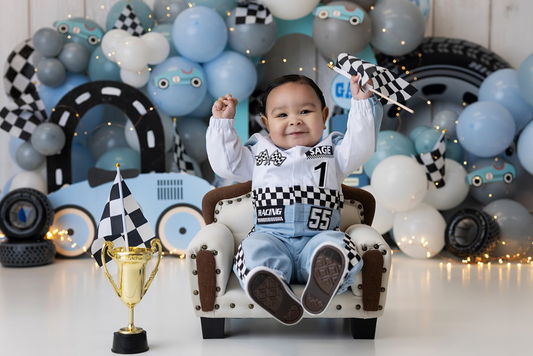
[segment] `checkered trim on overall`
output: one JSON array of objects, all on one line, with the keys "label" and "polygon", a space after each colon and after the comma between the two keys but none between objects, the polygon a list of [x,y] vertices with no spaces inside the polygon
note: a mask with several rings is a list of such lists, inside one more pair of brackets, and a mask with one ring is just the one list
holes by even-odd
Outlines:
[{"label": "checkered trim on overall", "polygon": [[348,271],[350,271],[354,266],[358,264],[361,259],[355,244],[351,237],[348,235],[346,233],[343,240],[345,244],[345,249],[348,259]]},{"label": "checkered trim on overall", "polygon": [[235,257],[235,264],[237,272],[237,276],[238,276],[240,280],[244,281],[250,270],[246,268],[245,262],[244,259],[244,253],[242,248],[242,244],[241,243],[238,247],[236,256]]},{"label": "checkered trim on overall", "polygon": [[131,5],[128,3],[125,7],[116,21],[113,28],[120,29],[124,30],[133,36],[142,36],[145,32],[144,28],[141,23],[140,20],[134,11]]},{"label": "checkered trim on overall", "polygon": [[292,205],[296,203],[320,206],[337,210],[341,210],[343,206],[343,196],[340,191],[332,189],[328,189],[309,186],[296,186],[292,187],[273,187],[259,188],[253,191],[252,194],[253,203],[255,207],[279,206],[284,205]]},{"label": "checkered trim on overall", "polygon": [[273,16],[267,8],[262,5],[252,2],[248,4],[238,4],[236,8],[235,19],[235,25],[246,24],[270,24],[273,20]]}]

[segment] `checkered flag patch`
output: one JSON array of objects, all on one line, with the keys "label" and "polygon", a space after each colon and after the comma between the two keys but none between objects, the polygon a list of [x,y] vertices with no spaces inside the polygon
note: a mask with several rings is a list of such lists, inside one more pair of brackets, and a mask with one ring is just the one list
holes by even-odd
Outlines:
[{"label": "checkered flag patch", "polygon": [[[125,247],[125,243],[123,231],[123,220],[122,212],[124,212],[126,223],[126,234],[129,246],[150,248],[150,244],[155,235],[151,227],[142,212],[139,206],[119,172],[118,173],[113,184],[98,227],[97,238],[93,243],[90,251],[100,268],[103,264],[101,257],[101,250],[105,241],[112,241],[115,247]],[[106,255],[105,262],[109,272],[112,276],[117,273],[117,268],[116,264],[110,263],[111,259]],[[119,184],[122,184],[123,202],[121,202],[119,188]]]},{"label": "checkered flag patch", "polygon": [[342,209],[343,201],[343,196],[339,191],[331,189],[320,188],[312,186],[294,186],[294,199],[296,203],[315,205],[324,207],[336,210]]},{"label": "checkered flag patch", "polygon": [[287,157],[282,154],[279,150],[277,150],[270,155],[268,154],[268,150],[266,149],[262,151],[255,157],[256,166],[264,165],[268,165],[271,163],[276,166],[280,166],[286,159]]},{"label": "checkered flag patch", "polygon": [[35,66],[33,62],[35,51],[32,40],[28,39],[15,47],[8,57],[4,69],[4,88],[8,96],[15,100],[19,98],[24,94],[32,93],[37,91],[36,86],[35,86],[38,82],[37,76],[35,70]]},{"label": "checkered flag patch", "polygon": [[242,248],[242,244],[240,244],[237,250],[237,253],[235,257],[235,264],[236,270],[238,274],[237,274],[240,280],[245,281],[246,277],[250,271],[246,267],[244,259],[244,253]]},{"label": "checkered flag patch", "polygon": [[245,24],[270,24],[273,20],[273,16],[267,8],[262,5],[255,3],[251,2],[247,4],[238,4],[236,8],[235,19],[236,25]]},{"label": "checkered flag patch", "polygon": [[176,127],[174,127],[174,150],[173,148],[174,155],[174,159],[180,172],[189,174],[196,175],[196,174],[192,160],[185,152],[185,149],[181,141],[180,135],[177,132]]},{"label": "checkered flag patch", "polygon": [[47,118],[44,104],[36,91],[31,93],[22,95],[17,99],[8,103],[5,107],[0,110],[0,128],[12,135],[27,141],[30,139],[35,128]]},{"label": "checkered flag patch", "polygon": [[350,271],[354,266],[358,264],[361,259],[360,254],[359,256],[357,248],[352,238],[348,235],[346,233],[343,240],[345,244],[345,250],[347,254],[348,260],[348,271]]},{"label": "checkered flag patch", "polygon": [[445,138],[445,132],[443,132],[432,150],[428,153],[422,154],[415,157],[419,164],[423,165],[426,171],[427,180],[433,183],[432,185],[437,188],[441,188],[445,186],[444,176],[445,174],[445,153],[446,149]]},{"label": "checkered flag patch", "polygon": [[142,36],[145,32],[144,28],[142,25],[140,20],[134,11],[131,5],[128,2],[116,21],[113,28],[120,29],[124,30],[133,36]]},{"label": "checkered flag patch", "polygon": [[[417,92],[416,88],[403,79],[395,77],[390,71],[383,67],[370,63],[346,53],[341,53],[338,57],[336,65],[337,68],[352,75],[359,75],[360,79],[358,84],[364,89],[363,85],[370,79],[374,89],[384,95],[398,102],[404,102]],[[384,106],[390,102],[384,98],[379,99]]]}]

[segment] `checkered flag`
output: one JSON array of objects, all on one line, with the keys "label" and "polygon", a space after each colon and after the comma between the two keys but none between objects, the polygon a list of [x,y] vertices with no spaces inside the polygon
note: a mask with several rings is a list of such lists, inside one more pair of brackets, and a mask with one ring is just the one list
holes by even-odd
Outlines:
[{"label": "checkered flag", "polygon": [[192,160],[186,153],[179,134],[178,134],[175,122],[174,123],[174,136],[175,140],[174,145],[174,159],[180,172],[189,174],[196,175],[196,174]]},{"label": "checkered flag", "polygon": [[270,24],[273,20],[273,16],[267,8],[262,5],[253,2],[247,3],[239,3],[236,8],[235,19],[235,25],[246,24]]},{"label": "checkered flag", "polygon": [[32,92],[28,94],[23,94],[18,98],[13,101],[8,103],[5,107],[0,110],[0,129],[1,129],[16,137],[20,138],[24,140],[29,140],[35,128],[47,118],[44,105],[37,92]]},{"label": "checkered flag", "polygon": [[8,57],[4,69],[4,88],[8,96],[15,100],[21,97],[22,95],[37,91],[36,86],[38,82],[37,76],[35,70],[35,64],[33,63],[33,59],[35,52],[32,39],[28,39],[16,46],[12,51]]},{"label": "checkered flag", "polygon": [[113,28],[117,29],[121,29],[126,31],[133,36],[142,36],[145,32],[144,28],[141,23],[140,20],[129,3],[127,3],[124,9],[116,21]]},{"label": "checkered flag", "polygon": [[445,170],[445,153],[446,149],[445,138],[445,131],[443,131],[440,137],[436,143],[433,149],[428,153],[422,154],[415,157],[417,161],[425,167],[427,177],[428,181],[432,182],[436,188],[441,188],[445,186],[444,178]]},{"label": "checkered flag", "polygon": [[[371,79],[373,89],[385,96],[397,102],[404,102],[417,92],[416,88],[403,79],[395,77],[390,71],[385,68],[365,61],[346,53],[341,53],[338,57],[337,62],[335,67],[351,75],[359,75],[360,79],[358,84],[364,91],[364,84]],[[383,97],[379,99],[383,105],[390,102]]]},{"label": "checkered flag", "polygon": [[[91,248],[91,252],[98,265],[102,268],[101,249],[106,241],[113,241],[114,248],[131,246],[151,248],[150,244],[155,235],[151,227],[142,212],[139,206],[122,177],[117,167],[117,174],[113,184],[98,227],[97,238],[93,243]],[[115,275],[118,271],[116,263],[111,263],[111,258],[106,255],[105,258],[106,267],[111,275]],[[123,233],[125,225],[126,230],[127,246]],[[122,200],[120,196],[120,184],[122,188]]]}]

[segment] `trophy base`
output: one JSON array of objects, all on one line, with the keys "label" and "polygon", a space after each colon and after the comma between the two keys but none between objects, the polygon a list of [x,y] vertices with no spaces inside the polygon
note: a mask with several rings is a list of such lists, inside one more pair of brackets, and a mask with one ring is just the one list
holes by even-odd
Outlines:
[{"label": "trophy base", "polygon": [[137,334],[123,334],[119,332],[114,332],[113,345],[111,351],[115,353],[122,354],[132,354],[145,352],[149,350],[147,339],[147,334],[144,330]]}]

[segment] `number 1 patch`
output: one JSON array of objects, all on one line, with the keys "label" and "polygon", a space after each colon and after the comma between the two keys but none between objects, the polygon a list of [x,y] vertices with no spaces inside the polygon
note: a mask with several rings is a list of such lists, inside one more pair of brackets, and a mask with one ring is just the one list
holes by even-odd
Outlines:
[{"label": "number 1 patch", "polygon": [[331,222],[332,209],[312,207],[309,214],[308,223],[308,228],[314,230],[328,230]]}]

